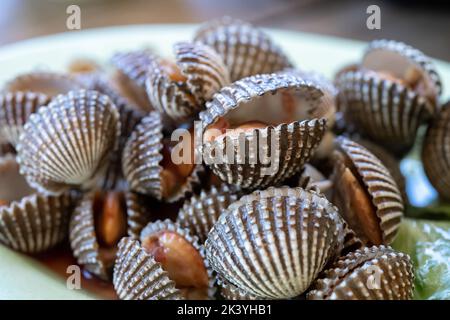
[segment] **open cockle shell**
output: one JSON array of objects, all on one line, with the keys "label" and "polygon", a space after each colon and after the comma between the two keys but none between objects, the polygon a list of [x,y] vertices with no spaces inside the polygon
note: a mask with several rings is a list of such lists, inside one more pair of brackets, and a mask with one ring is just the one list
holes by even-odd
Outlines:
[{"label": "open cockle shell", "polygon": [[270,188],[264,191],[257,191],[250,195],[244,196],[224,210],[218,221],[210,232],[205,244],[207,257],[213,268],[222,278],[245,291],[262,298],[283,299],[296,297],[305,291],[327,263],[340,252],[344,237],[342,220],[334,206],[324,197],[313,192],[299,188],[293,189],[285,188]]},{"label": "open cockle shell", "polygon": [[209,232],[221,214],[223,210],[227,208],[229,204],[237,200],[238,196],[237,192],[233,192],[230,187],[229,187],[224,184],[219,188],[212,186],[209,191],[202,190],[200,194],[192,196],[190,199],[186,200],[178,214],[177,221],[181,227],[189,229],[192,234],[198,237],[201,243],[205,241]]},{"label": "open cockle shell", "polygon": [[[189,230],[181,227],[177,224],[167,219],[163,221],[159,220],[148,224],[142,231],[140,237],[141,244],[148,237],[166,231],[177,234],[177,235],[182,237],[188,243],[198,252],[203,262],[204,267],[208,278],[207,297],[210,299],[214,297],[216,290],[215,284],[216,280],[213,274],[213,270],[210,268],[209,263],[205,256],[205,251],[203,246],[199,244],[197,237],[190,234]],[[189,294],[187,291],[187,296],[189,299]]]},{"label": "open cockle shell", "polygon": [[442,83],[432,60],[421,51],[402,42],[391,40],[381,39],[383,40],[375,40],[370,43],[366,50],[362,60],[362,66],[371,70],[388,71],[399,77],[415,77],[422,78],[423,82],[423,88],[425,95],[432,103],[436,104],[442,91]]},{"label": "open cockle shell", "polygon": [[345,122],[372,140],[401,156],[408,152],[414,143],[418,127],[422,124],[428,122],[438,111],[438,104],[441,87],[440,79],[430,59],[418,50],[400,42],[389,40],[375,40],[369,44],[360,64],[352,65],[341,69],[336,76],[336,85],[340,91],[338,100],[340,108],[344,115]]},{"label": "open cockle shell", "polygon": [[162,129],[161,114],[155,111],[148,114],[135,129],[128,141],[124,149],[122,161],[124,175],[128,183],[131,190],[144,194],[153,196],[157,199],[172,202],[179,200],[192,190],[193,186],[199,183],[200,179],[198,174],[202,171],[202,165],[195,165],[193,171],[184,181],[181,185],[177,185],[173,193],[167,193],[168,187],[168,182],[164,174],[164,167],[160,164],[163,159],[163,136]]},{"label": "open cockle shell", "polygon": [[[104,233],[108,231],[113,232],[111,226],[111,221],[108,227],[109,229],[102,228],[99,219],[106,218],[113,219],[116,212],[111,211],[117,209],[124,211],[119,212],[125,216],[125,199],[125,195],[118,193],[117,199],[119,199],[121,207],[117,208],[106,202],[107,192],[103,193],[98,191],[93,191],[85,194],[71,216],[69,228],[69,239],[73,255],[76,259],[78,264],[91,273],[104,280],[110,280],[112,275],[112,270],[114,263],[114,259],[117,249],[117,244],[120,239],[120,236],[113,245],[104,245],[102,237],[108,236]],[[113,221],[116,227],[120,223],[126,224],[126,220],[124,217],[122,221]],[[124,231],[122,236],[127,235]]]},{"label": "open cockle shell", "polygon": [[42,192],[59,193],[72,187],[89,187],[94,183],[95,179],[107,162],[110,153],[116,149],[120,133],[120,123],[118,111],[115,106],[108,97],[95,91],[71,91],[66,95],[56,96],[48,106],[41,107],[37,112],[31,115],[29,120],[24,127],[24,131],[20,138],[17,148],[18,154],[17,158],[21,168],[21,173],[25,175],[30,185]]},{"label": "open cockle shell", "polygon": [[154,109],[149,100],[146,91],[146,87],[145,83],[147,79],[149,68],[155,57],[153,53],[147,49],[141,50],[117,53],[111,59],[112,64],[116,68],[116,72],[111,77],[111,81],[114,85],[115,89],[119,91],[121,95],[132,101],[133,106],[137,106],[140,110],[148,112]]},{"label": "open cockle shell", "polygon": [[380,77],[376,72],[369,70],[350,70],[339,75],[335,83],[340,91],[339,98],[344,106],[344,113],[345,121],[355,126],[357,130],[397,154],[402,155],[410,150],[415,141],[417,131],[420,125],[428,121],[433,116],[434,108],[428,100],[414,91],[403,85]]},{"label": "open cockle shell", "polygon": [[113,279],[114,287],[119,298],[123,300],[178,300],[183,299],[179,290],[175,287],[175,283],[171,280],[158,262],[142,248],[140,242],[127,237],[119,241],[117,257],[114,268]]},{"label": "open cockle shell", "polygon": [[336,261],[331,268],[325,271],[313,285],[313,289],[307,295],[308,299],[316,300],[407,300],[412,298],[414,286],[414,276],[413,267],[409,256],[400,252],[396,252],[392,248],[383,246],[374,246],[360,249],[350,253]]},{"label": "open cockle shell", "polygon": [[336,139],[337,150],[334,155],[335,169],[333,175],[335,190],[334,198],[336,205],[340,208],[340,212],[349,226],[364,243],[375,244],[390,244],[394,239],[399,227],[403,214],[404,207],[402,197],[398,187],[388,169],[370,152],[362,146],[342,136]]},{"label": "open cockle shell", "polygon": [[[248,189],[254,189],[278,183],[298,172],[309,159],[320,142],[326,129],[326,118],[311,118],[310,115],[319,104],[322,94],[321,89],[311,83],[290,74],[267,74],[248,77],[238,81],[227,87],[222,88],[212,99],[206,103],[206,110],[199,114],[203,124],[204,132],[203,156],[205,161],[216,175],[229,184],[233,184]],[[250,130],[233,135],[225,133],[211,141],[206,140],[205,133],[224,120],[232,125],[240,125],[246,122],[258,121],[264,123],[264,127]],[[311,119],[301,121],[298,119]]]},{"label": "open cockle shell", "polygon": [[229,84],[229,73],[227,68],[223,63],[222,59],[213,49],[206,45],[199,43],[193,43],[181,42],[174,45],[175,61],[173,66],[169,68],[169,63],[163,59],[154,58],[149,67],[148,78],[146,85],[147,91],[150,101],[159,111],[178,123],[191,119],[196,116],[199,111],[203,110],[204,103],[211,98],[214,93],[218,91],[222,87]]},{"label": "open cockle shell", "polygon": [[278,46],[274,44],[268,35],[263,31],[254,27],[250,24],[237,20],[226,17],[225,18],[214,20],[201,26],[194,37],[194,41],[202,43],[210,46],[216,50],[222,58],[230,73],[230,77],[231,81],[236,81],[245,77],[252,75],[276,72],[291,66],[289,60]]},{"label": "open cockle shell", "polygon": [[70,91],[83,89],[83,85],[74,77],[67,74],[48,72],[41,72],[37,71],[20,75],[5,84],[3,91],[6,92],[31,92],[43,94],[49,97],[54,97],[60,94],[65,94]]},{"label": "open cockle shell", "polygon": [[19,167],[13,155],[8,155],[0,158],[0,242],[12,248],[12,249],[31,254],[42,252],[52,248],[63,241],[67,234],[68,221],[73,207],[75,198],[70,194],[65,194],[56,197],[37,194],[29,186],[19,172]]},{"label": "open cockle shell", "polygon": [[5,143],[9,143],[14,146],[18,144],[19,137],[23,130],[24,125],[28,120],[31,114],[37,111],[39,107],[46,105],[52,100],[46,95],[38,93],[17,91],[13,93],[12,92],[0,94],[0,142]]},{"label": "open cockle shell", "polygon": [[450,130],[448,126],[450,119],[450,100],[442,108],[437,116],[430,125],[426,134],[422,149],[422,160],[425,172],[429,180],[433,186],[438,192],[440,196],[446,199],[450,199],[450,151],[448,147],[450,144]]}]

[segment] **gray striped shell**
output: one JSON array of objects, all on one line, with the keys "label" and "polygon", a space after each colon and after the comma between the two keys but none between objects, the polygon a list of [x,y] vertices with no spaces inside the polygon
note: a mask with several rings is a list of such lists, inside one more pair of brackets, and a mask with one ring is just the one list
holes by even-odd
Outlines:
[{"label": "gray striped shell", "polygon": [[9,143],[16,146],[25,124],[28,120],[31,114],[37,111],[39,107],[46,105],[52,100],[46,95],[38,93],[17,91],[17,92],[11,92],[0,94],[0,142],[5,143]]},{"label": "gray striped shell", "polygon": [[212,141],[205,141],[202,150],[205,162],[220,179],[229,184],[237,185],[246,189],[255,189],[278,183],[298,172],[309,159],[320,142],[326,129],[326,118],[314,118],[310,120],[284,122],[283,114],[276,103],[271,105],[261,112],[259,103],[263,100],[257,99],[264,96],[271,100],[276,93],[284,94],[296,93],[296,97],[304,101],[296,105],[294,119],[306,116],[319,105],[322,94],[321,89],[311,83],[289,74],[266,74],[245,78],[221,89],[212,99],[206,103],[206,110],[200,113],[204,129],[218,121],[222,117],[235,121],[244,117],[254,117],[249,120],[255,120],[278,121],[273,117],[278,117],[281,124],[268,125],[264,128],[243,132],[236,136],[232,137],[225,135]]},{"label": "gray striped shell", "polygon": [[107,80],[102,77],[96,77],[92,85],[92,89],[98,91],[103,94],[108,96],[117,108],[119,114],[121,131],[117,151],[110,154],[110,158],[106,166],[103,176],[99,177],[97,186],[104,190],[126,190],[128,187],[122,171],[122,154],[129,137],[139,123],[145,115],[137,106],[134,106],[132,102],[118,92]]},{"label": "gray striped shell", "polygon": [[262,298],[251,294],[228,282],[218,277],[217,282],[220,288],[220,295],[226,300],[262,300]]},{"label": "gray striped shell", "polygon": [[227,208],[230,204],[238,199],[237,193],[232,191],[229,187],[224,184],[219,188],[212,186],[209,191],[202,190],[199,195],[195,195],[185,201],[182,208],[180,209],[177,220],[181,227],[189,229],[192,234],[198,237],[201,243],[205,241],[209,232],[221,214],[223,210]]},{"label": "gray striped shell", "polygon": [[422,160],[425,172],[429,180],[433,186],[438,192],[440,196],[446,199],[450,199],[450,152],[448,148],[450,144],[450,131],[448,125],[450,117],[450,102],[447,102],[442,108],[437,116],[430,125],[427,131],[425,139],[423,143],[422,152]]},{"label": "gray striped shell", "polygon": [[425,95],[430,101],[436,103],[442,91],[442,85],[440,77],[431,59],[421,51],[413,47],[402,42],[391,40],[382,39],[372,41],[367,48],[362,59],[362,65],[368,69],[377,70],[386,70],[386,67],[395,74],[400,75],[409,67],[413,66],[418,69],[425,81],[426,88]]},{"label": "gray striped shell", "polygon": [[[335,164],[335,170],[333,174],[334,184],[336,186],[334,199],[348,225],[364,243],[377,244],[390,244],[394,239],[397,232],[403,216],[404,207],[401,194],[392,176],[387,168],[370,152],[362,146],[344,137],[338,137],[336,140],[337,151],[334,158]],[[341,188],[344,184],[344,180],[349,174],[355,179],[351,183],[357,183],[363,190],[364,195],[371,204],[371,216],[369,218],[358,215],[362,211],[354,208],[351,200],[356,196],[354,192]],[[368,228],[374,231],[378,236],[366,234]]]},{"label": "gray striped shell", "polygon": [[36,193],[24,197],[17,201],[12,201],[8,206],[0,206],[0,242],[9,247],[17,251],[34,254],[46,251],[61,243],[67,236],[69,217],[73,208],[74,202],[73,197],[67,193],[57,196],[52,196],[37,194]]},{"label": "gray striped shell", "polygon": [[181,75],[185,77],[185,81],[172,80],[165,70],[162,60],[155,58],[149,66],[148,78],[146,82],[147,93],[151,102],[159,111],[178,123],[194,118],[203,108],[205,101],[211,99],[214,93],[218,91],[222,87],[230,83],[228,70],[223,63],[222,59],[213,49],[206,45],[199,43],[192,43],[182,42],[174,45],[175,63],[179,70]]},{"label": "gray striped shell", "polygon": [[127,212],[127,220],[128,226],[127,231],[129,236],[135,239],[138,239],[142,230],[150,221],[152,217],[150,210],[152,209],[152,205],[150,197],[138,193],[132,192],[126,192],[125,196],[126,200]]},{"label": "gray striped shell", "polygon": [[69,238],[73,256],[76,258],[78,264],[91,273],[104,280],[110,280],[112,275],[112,269],[115,261],[111,259],[111,255],[118,249],[115,247],[102,247],[99,241],[96,229],[96,209],[95,204],[96,190],[85,194],[75,209],[70,219],[69,230]]},{"label": "gray striped shell", "polygon": [[49,97],[54,97],[60,94],[65,94],[70,91],[83,89],[83,85],[73,76],[66,74],[50,72],[44,72],[37,71],[33,72],[22,74],[6,83],[3,89],[4,92],[31,92],[43,94]]},{"label": "gray striped shell", "polygon": [[141,244],[146,237],[156,234],[162,231],[170,231],[175,233],[185,239],[199,254],[203,260],[204,265],[208,278],[208,282],[207,295],[209,299],[213,298],[217,290],[215,286],[216,280],[212,270],[207,259],[206,259],[204,247],[199,243],[199,239],[195,236],[190,234],[189,229],[183,228],[178,224],[167,219],[163,221],[159,220],[154,222],[150,222],[141,232],[140,237]]},{"label": "gray striped shell", "polygon": [[116,68],[116,72],[111,76],[111,80],[115,87],[120,93],[124,97],[131,101],[133,106],[137,106],[142,111],[148,112],[154,109],[149,101],[146,93],[145,82],[148,76],[148,71],[151,63],[155,58],[152,52],[148,49],[117,53],[111,59],[112,65]]},{"label": "gray striped shell", "polygon": [[339,96],[340,103],[343,105],[345,121],[356,127],[357,130],[376,142],[383,145],[388,149],[397,154],[402,155],[409,151],[414,143],[419,126],[429,120],[434,112],[434,108],[428,100],[409,88],[390,80],[381,78],[375,71],[359,69],[347,71],[340,74],[336,80],[336,84],[340,91]]},{"label": "gray striped shell", "polygon": [[291,66],[290,62],[282,51],[270,38],[265,32],[247,23],[226,17],[221,19],[212,21],[200,27],[194,37],[194,41],[202,43],[211,46],[219,53],[230,72],[230,77],[231,81],[236,81],[245,77],[253,75],[276,72]]},{"label": "gray striped shell", "polygon": [[139,241],[126,237],[119,241],[117,257],[114,268],[113,279],[114,287],[119,298],[123,300],[178,300],[182,299],[180,292],[175,286],[175,283],[169,279],[167,272],[163,270],[160,264],[153,259],[141,246]]},{"label": "gray striped shell", "polygon": [[95,91],[70,91],[67,95],[56,96],[48,106],[41,107],[37,112],[31,115],[29,120],[24,127],[17,149],[18,154],[17,158],[21,168],[21,173],[25,175],[30,185],[42,192],[53,193],[59,193],[67,189],[80,186],[84,188],[90,187],[95,181],[96,176],[100,174],[106,163],[111,152],[116,149],[120,133],[120,124],[118,110],[108,97]]},{"label": "gray striped shell", "polygon": [[225,210],[209,234],[205,244],[207,258],[219,276],[241,289],[251,294],[262,298],[279,299],[293,298],[303,293],[329,261],[340,252],[344,237],[342,220],[334,206],[324,197],[313,192],[299,188],[293,189],[285,188],[270,188],[264,191],[257,191],[250,195],[244,196]]},{"label": "gray striped shell", "polygon": [[414,287],[414,273],[412,264],[408,255],[394,251],[391,247],[379,246],[373,246],[360,249],[350,253],[336,261],[331,268],[325,271],[313,285],[313,289],[307,295],[308,299],[316,300],[407,300],[412,298]]},{"label": "gray striped shell", "polygon": [[341,70],[336,77],[336,85],[339,90],[339,105],[346,122],[375,142],[383,145],[388,149],[399,155],[403,155],[409,151],[414,143],[418,127],[422,124],[427,122],[437,113],[439,96],[441,91],[441,85],[439,77],[430,59],[418,50],[401,42],[389,40],[375,40],[369,44],[360,64],[347,67]]},{"label": "gray striped shell", "polygon": [[161,117],[160,113],[155,111],[148,114],[135,129],[128,141],[125,147],[122,160],[123,172],[131,190],[147,195],[150,195],[159,200],[164,200],[170,202],[176,201],[184,197],[186,193],[192,192],[193,186],[199,183],[199,173],[202,169],[202,165],[196,165],[192,173],[180,187],[172,194],[165,196],[165,190],[164,177],[162,176],[163,168],[160,163],[163,159],[162,151],[163,147],[163,139]]}]

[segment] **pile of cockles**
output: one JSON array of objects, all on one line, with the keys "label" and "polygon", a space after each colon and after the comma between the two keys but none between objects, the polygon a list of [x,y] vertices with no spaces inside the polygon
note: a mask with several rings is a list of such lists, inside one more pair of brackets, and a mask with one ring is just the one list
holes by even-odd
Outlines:
[{"label": "pile of cockles", "polygon": [[[422,160],[428,177],[442,197],[450,199],[450,126],[450,104],[440,104],[441,83],[431,60],[418,50],[397,41],[375,40],[368,45],[360,60],[338,71],[333,82],[302,65],[294,66],[288,58],[302,52],[284,52],[266,32],[246,22],[226,17],[203,24],[191,39],[173,45],[173,55],[161,56],[148,49],[115,53],[106,66],[86,60],[73,61],[66,73],[35,71],[20,75],[5,84],[0,96],[0,242],[14,250],[31,255],[42,253],[68,242],[78,264],[94,276],[112,283],[119,299],[412,299],[414,289],[414,270],[409,256],[390,247],[401,223],[407,200],[399,162],[414,146],[419,126],[429,126],[423,144]],[[177,130],[197,139],[172,139]],[[181,149],[187,161],[175,161],[174,154]]]}]

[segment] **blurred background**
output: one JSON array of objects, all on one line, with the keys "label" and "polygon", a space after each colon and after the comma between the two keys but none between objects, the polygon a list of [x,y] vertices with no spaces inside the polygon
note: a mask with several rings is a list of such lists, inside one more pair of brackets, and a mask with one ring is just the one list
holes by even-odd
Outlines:
[{"label": "blurred background", "polygon": [[[366,41],[381,37],[400,40],[417,47],[434,57],[450,61],[450,0],[427,0],[423,1],[403,0],[368,1],[364,0],[163,0],[156,1],[146,0],[0,0],[0,45],[38,36],[57,33],[66,31],[66,7],[71,4],[78,4],[81,8],[82,29],[131,24],[166,23],[198,23],[213,18],[228,15],[246,20],[260,26],[323,34]],[[381,9],[381,30],[369,30],[366,26],[366,8],[372,4],[377,4]]]}]

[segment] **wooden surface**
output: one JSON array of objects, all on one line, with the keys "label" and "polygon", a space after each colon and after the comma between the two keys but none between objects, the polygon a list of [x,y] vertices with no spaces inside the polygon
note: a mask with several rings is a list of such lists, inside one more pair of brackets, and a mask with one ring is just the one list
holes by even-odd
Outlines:
[{"label": "wooden surface", "polygon": [[[450,13],[448,5],[444,7],[443,3],[450,1],[423,1],[424,5],[418,7],[411,5],[411,1],[401,1],[402,5],[397,1],[305,0],[179,0],[151,1],[147,0],[0,0],[0,45],[38,36],[66,31],[66,7],[71,4],[78,4],[81,8],[82,29],[115,25],[155,23],[176,23],[199,22],[224,15],[229,15],[250,21],[259,26],[271,27],[325,34],[368,41],[377,38],[388,38],[401,40],[417,47],[437,58],[450,61]],[[369,4],[378,4],[381,8],[381,30],[372,31],[366,28],[366,9]]]}]

